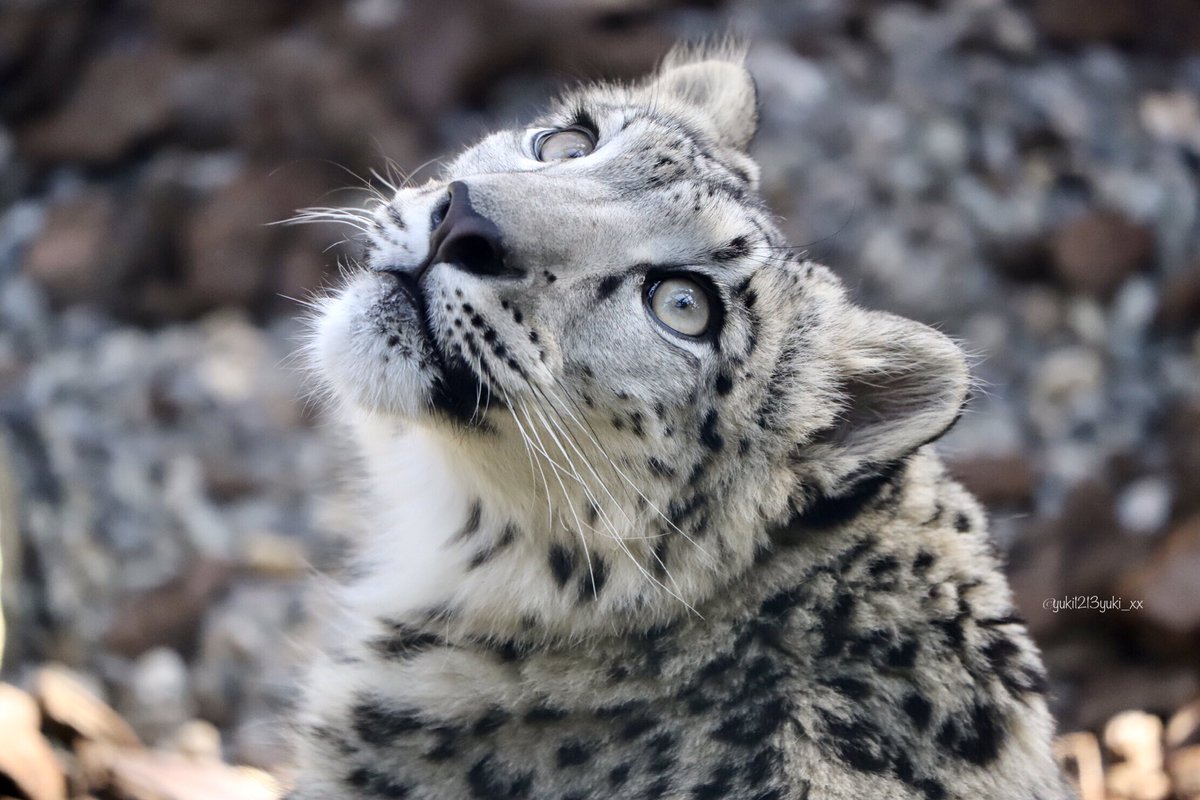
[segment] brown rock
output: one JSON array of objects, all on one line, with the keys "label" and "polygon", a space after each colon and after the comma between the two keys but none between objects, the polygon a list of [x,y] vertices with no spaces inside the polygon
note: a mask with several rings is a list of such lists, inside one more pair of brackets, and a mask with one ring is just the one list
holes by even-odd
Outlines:
[{"label": "brown rock", "polygon": [[279,233],[265,224],[273,221],[268,200],[256,178],[244,176],[215,193],[194,213],[187,226],[185,241],[189,294],[202,307],[230,304],[250,306],[263,295],[267,287],[268,250]]},{"label": "brown rock", "polygon": [[1200,800],[1200,745],[1193,745],[1177,750],[1169,755],[1167,761],[1167,770],[1172,779],[1174,791],[1179,800]]},{"label": "brown rock", "polygon": [[1148,265],[1154,254],[1153,234],[1146,227],[1131,221],[1116,211],[1098,210],[1089,212],[1068,223],[1055,234],[1051,244],[1052,257],[1057,277],[1072,291],[1102,298],[1109,298],[1128,276]]},{"label": "brown rock", "polygon": [[1159,306],[1155,320],[1156,327],[1163,331],[1172,333],[1192,331],[1200,327],[1200,263],[1196,263],[1185,269],[1167,276],[1162,285]]},{"label": "brown rock", "polygon": [[53,300],[60,303],[75,302],[92,298],[104,280],[105,259],[115,214],[114,202],[108,194],[96,192],[52,208],[43,229],[28,251],[24,265],[25,272],[47,290]]},{"label": "brown rock", "polygon": [[1114,487],[1106,480],[1084,480],[1070,490],[1056,526],[1067,543],[1065,587],[1069,594],[1092,594],[1108,596],[1119,590],[1122,578],[1131,565],[1144,559],[1150,546],[1144,539],[1123,535],[1116,511]]},{"label": "brown rock", "polygon": [[1130,41],[1135,38],[1139,28],[1139,0],[1107,0],[1099,4],[1091,0],[1038,0],[1035,7],[1035,20],[1042,32],[1054,40],[1073,44],[1096,41]]},{"label": "brown rock", "polygon": [[1200,692],[1200,681],[1191,666],[1165,667],[1128,666],[1112,662],[1102,670],[1098,669],[1095,660],[1088,665],[1086,674],[1081,675],[1079,689],[1081,700],[1073,721],[1075,727],[1091,729],[1099,727],[1116,714],[1130,708],[1138,708],[1160,713],[1176,708]]},{"label": "brown rock", "polygon": [[1034,18],[1043,34],[1058,44],[1079,45],[1100,41],[1135,46],[1158,52],[1178,52],[1200,48],[1200,15],[1193,0],[1105,0],[1099,3],[1092,0],[1036,0]]},{"label": "brown rock", "polygon": [[171,107],[168,88],[172,72],[177,68],[178,58],[166,50],[146,48],[103,53],[89,62],[82,78],[63,105],[54,112],[23,127],[18,133],[18,150],[25,156],[39,162],[79,161],[97,163],[111,163],[129,151],[131,147],[164,130],[170,121]]},{"label": "brown rock", "polygon": [[40,732],[40,715],[35,701],[25,693],[8,684],[0,684],[0,784],[10,781],[27,800],[65,800],[67,794],[66,779],[50,745]]},{"label": "brown rock", "polygon": [[79,754],[92,791],[111,790],[118,796],[132,800],[210,800],[217,797],[226,800],[276,800],[280,794],[279,786],[269,775],[258,770],[232,767],[213,761],[198,761],[174,753],[125,748],[102,744],[90,743],[80,748]]},{"label": "brown rock", "polygon": [[287,0],[258,0],[252,3],[239,0],[206,0],[200,3],[178,2],[171,0],[154,0],[150,4],[153,19],[158,29],[188,45],[209,45],[251,39],[287,18],[288,12],[300,5]]},{"label": "brown rock", "polygon": [[113,652],[130,657],[135,657],[155,646],[166,646],[187,653],[194,645],[204,614],[225,589],[232,575],[232,567],[222,562],[199,560],[191,563],[184,573],[164,585],[130,599],[118,612],[115,620],[105,636],[105,643]]},{"label": "brown rock", "polygon": [[1168,448],[1169,466],[1175,485],[1173,514],[1177,520],[1200,512],[1200,398],[1195,398],[1176,404],[1167,411],[1165,426],[1165,439]]},{"label": "brown rock", "polygon": [[1163,724],[1160,718],[1142,711],[1130,710],[1118,714],[1108,721],[1104,728],[1104,742],[1109,751],[1126,763],[1140,770],[1160,770],[1163,765]]},{"label": "brown rock", "polygon": [[950,465],[951,474],[990,508],[1027,508],[1031,505],[1037,482],[1037,475],[1030,461],[1020,454],[993,456],[982,456],[954,462]]},{"label": "brown rock", "polygon": [[1200,582],[1195,577],[1200,573],[1200,515],[1187,520],[1172,530],[1157,547],[1152,557],[1127,579],[1127,596],[1144,600],[1144,611],[1133,612],[1170,632],[1186,634],[1200,629]]},{"label": "brown rock", "polygon": [[52,665],[41,668],[34,678],[34,693],[47,719],[82,739],[139,748],[142,744],[133,729],[110,707],[102,700],[94,695],[66,668]]},{"label": "brown rock", "polygon": [[1166,727],[1166,743],[1168,748],[1173,749],[1200,744],[1200,700],[1194,700],[1176,711],[1170,718]]},{"label": "brown rock", "polygon": [[0,94],[0,118],[12,121],[22,118],[33,109],[43,107],[60,97],[64,88],[72,85],[86,50],[82,43],[92,28],[91,16],[97,8],[87,3],[46,3],[0,2],[0,72],[4,77],[4,89]]}]

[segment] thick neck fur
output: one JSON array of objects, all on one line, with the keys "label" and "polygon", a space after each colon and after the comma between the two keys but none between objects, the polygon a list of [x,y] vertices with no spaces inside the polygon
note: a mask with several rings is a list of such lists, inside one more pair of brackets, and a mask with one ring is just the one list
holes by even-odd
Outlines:
[{"label": "thick neck fur", "polygon": [[[431,631],[444,641],[488,646],[514,642],[533,647],[645,630],[687,618],[703,619],[708,600],[737,581],[790,537],[822,533],[843,520],[842,506],[849,503],[855,513],[899,480],[892,474],[867,482],[846,497],[810,507],[800,514],[745,504],[754,491],[729,487],[728,475],[694,468],[690,502],[655,493],[651,482],[600,491],[544,475],[552,467],[538,459],[518,460],[498,446],[492,452],[460,434],[401,424],[379,417],[361,418],[356,433],[366,456],[373,513],[350,584],[344,589],[343,604],[357,623],[354,635],[359,641],[395,647],[395,634]],[[617,486],[619,477],[596,472],[594,485]]]}]

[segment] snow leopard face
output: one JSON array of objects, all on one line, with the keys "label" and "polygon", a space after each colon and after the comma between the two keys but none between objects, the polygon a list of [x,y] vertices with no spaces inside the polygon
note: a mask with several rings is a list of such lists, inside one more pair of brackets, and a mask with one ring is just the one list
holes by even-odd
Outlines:
[{"label": "snow leopard face", "polygon": [[325,303],[317,324],[316,348],[321,372],[350,414],[394,423],[393,431],[420,428],[449,452],[457,468],[520,508],[553,508],[557,526],[612,535],[639,534],[626,545],[651,573],[665,573],[672,533],[689,539],[718,538],[725,561],[750,560],[766,525],[845,494],[944,430],[957,414],[967,385],[963,359],[952,342],[918,323],[856,308],[829,271],[792,255],[756,191],[758,168],[746,152],[756,126],[755,85],[738,58],[712,52],[672,55],[654,77],[634,86],[598,85],[570,93],[530,127],[491,134],[451,162],[441,177],[417,188],[401,188],[361,219],[368,231],[366,265]]}]

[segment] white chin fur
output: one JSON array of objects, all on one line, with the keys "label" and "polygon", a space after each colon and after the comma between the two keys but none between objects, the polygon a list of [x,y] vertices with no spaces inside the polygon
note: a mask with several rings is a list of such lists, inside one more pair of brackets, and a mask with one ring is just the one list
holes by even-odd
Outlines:
[{"label": "white chin fur", "polygon": [[368,272],[356,277],[343,291],[326,301],[316,325],[315,346],[318,368],[339,400],[356,405],[369,412],[379,412],[412,418],[427,412],[434,375],[428,347],[415,320],[415,311],[402,300],[389,299],[389,279]]}]

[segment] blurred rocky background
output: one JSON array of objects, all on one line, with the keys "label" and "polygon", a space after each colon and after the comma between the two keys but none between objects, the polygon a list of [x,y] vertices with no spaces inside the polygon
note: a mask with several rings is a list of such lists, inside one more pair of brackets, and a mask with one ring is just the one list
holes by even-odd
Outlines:
[{"label": "blurred rocky background", "polygon": [[[303,206],[360,204],[373,170],[431,175],[435,159],[497,126],[530,116],[555,88],[587,76],[634,77],[650,69],[674,41],[733,29],[749,36],[764,115],[755,149],[764,166],[764,190],[794,243],[835,268],[863,302],[925,320],[958,337],[974,355],[981,387],[942,451],[989,507],[1020,607],[1045,651],[1063,730],[1101,733],[1122,708],[1150,712],[1131,724],[1143,737],[1200,694],[1200,10],[1198,0],[762,0],[493,0],[203,0],[0,0],[0,522],[8,635],[3,677],[41,697],[45,664],[114,706],[140,741],[167,746],[190,734],[237,763],[272,768],[286,760],[281,716],[294,692],[293,669],[313,626],[313,571],[335,570],[355,520],[336,435],[309,400],[293,356],[303,336],[301,301],[355,253],[342,228],[271,226]],[[1044,601],[1079,596],[1142,602],[1134,611],[1050,610]],[[1172,759],[1200,738],[1178,722]],[[1122,759],[1120,731],[1104,755]],[[1083,767],[1096,740],[1070,756]]]}]

